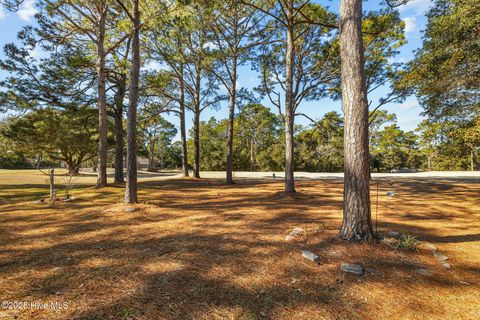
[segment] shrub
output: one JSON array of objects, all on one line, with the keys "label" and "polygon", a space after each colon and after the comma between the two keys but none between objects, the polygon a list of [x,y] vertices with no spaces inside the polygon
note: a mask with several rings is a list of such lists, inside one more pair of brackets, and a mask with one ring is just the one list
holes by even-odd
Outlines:
[{"label": "shrub", "polygon": [[419,243],[415,236],[412,236],[408,234],[403,234],[397,242],[395,246],[395,250],[408,252],[419,253],[418,245]]}]

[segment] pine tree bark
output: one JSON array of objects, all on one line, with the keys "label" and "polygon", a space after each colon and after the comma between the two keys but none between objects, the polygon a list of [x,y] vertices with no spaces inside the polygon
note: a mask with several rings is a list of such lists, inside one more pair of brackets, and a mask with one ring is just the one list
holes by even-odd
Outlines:
[{"label": "pine tree bark", "polygon": [[181,67],[180,71],[182,79],[180,79],[180,114],[179,112],[180,122],[181,141],[182,149],[182,173],[183,177],[188,177],[189,175],[187,147],[186,122],[185,124],[185,85],[183,81],[183,67]]},{"label": "pine tree bark", "polygon": [[107,130],[108,126],[107,117],[107,109],[106,90],[105,85],[106,81],[105,64],[105,47],[104,49],[106,22],[106,11],[101,13],[98,24],[97,55],[96,68],[98,80],[98,97],[97,101],[98,105],[99,125],[99,135],[98,158],[97,182],[96,187],[101,188],[107,186]]},{"label": "pine tree bark", "polygon": [[133,0],[133,22],[132,55],[130,78],[129,103],[128,108],[127,137],[127,172],[126,179],[125,202],[128,203],[138,203],[137,194],[137,147],[136,143],[137,109],[139,94],[139,87],[140,57],[140,23],[139,0]]},{"label": "pine tree bark", "polygon": [[289,21],[287,28],[287,38],[286,61],[285,103],[285,161],[285,193],[295,193],[294,168],[294,117],[295,109],[293,95],[293,83],[294,57],[293,20],[293,1],[289,0],[287,10],[287,21]]},{"label": "pine tree bark", "polygon": [[229,114],[228,128],[227,149],[226,174],[226,180],[227,184],[234,184],[233,177],[233,138],[234,132],[235,110],[236,88],[237,66],[237,59],[235,55],[232,60],[231,80],[230,89]]},{"label": "pine tree bark", "polygon": [[474,153],[473,146],[470,153],[470,161],[471,171],[475,171],[474,158]]},{"label": "pine tree bark", "polygon": [[194,119],[194,149],[195,147],[194,154],[194,177],[196,178],[200,178],[199,169],[200,171],[200,140],[199,136],[200,124],[200,114],[197,110],[198,108],[199,107],[195,106]]},{"label": "pine tree bark", "polygon": [[55,182],[55,176],[54,169],[52,169],[49,171],[49,175],[50,193],[50,202],[54,202],[56,199]]},{"label": "pine tree bark", "polygon": [[362,17],[362,0],[341,0],[340,9],[340,43],[342,90],[342,101],[345,114],[344,135],[345,156],[344,201],[343,223],[340,232],[341,238],[350,241],[372,241],[374,237],[371,220],[369,185],[369,171],[368,108],[365,79],[363,46],[361,29]]},{"label": "pine tree bark", "polygon": [[200,132],[200,102],[201,80],[200,67],[199,62],[196,67],[197,71],[196,72],[196,85],[195,89],[194,110],[194,168],[194,178],[200,178],[200,136],[199,138]]},{"label": "pine tree bark", "polygon": [[114,183],[124,183],[123,163],[124,151],[123,112],[123,101],[125,94],[125,87],[119,87],[114,98],[115,102],[114,118],[115,130],[115,166]]},{"label": "pine tree bark", "polygon": [[149,156],[148,171],[154,171],[155,160],[154,159],[155,143],[155,139],[152,139],[149,144]]}]

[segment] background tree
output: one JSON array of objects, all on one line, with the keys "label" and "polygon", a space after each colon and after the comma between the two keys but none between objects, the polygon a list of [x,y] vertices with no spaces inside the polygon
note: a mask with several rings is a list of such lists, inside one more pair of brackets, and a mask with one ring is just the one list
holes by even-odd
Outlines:
[{"label": "background tree", "polygon": [[14,11],[18,10],[19,6],[25,1],[23,0],[0,0],[0,6],[2,6],[8,10],[13,11]]},{"label": "background tree", "polygon": [[4,47],[6,59],[0,62],[0,68],[10,74],[0,82],[0,86],[4,90],[0,91],[0,108],[22,112],[49,107],[57,108],[63,110],[72,110],[92,106],[95,102],[95,98],[91,93],[94,86],[95,75],[92,71],[92,65],[89,57],[76,47],[64,46],[58,50],[49,52],[49,56],[38,61],[29,54],[32,49],[31,28],[25,28],[19,35],[20,45],[8,44]]},{"label": "background tree", "polygon": [[107,41],[107,25],[116,22],[112,22],[117,15],[108,13],[111,9],[111,4],[110,0],[88,1],[64,0],[58,1],[44,0],[47,5],[46,12],[50,15],[58,15],[61,20],[55,22],[56,29],[60,35],[64,33],[66,37],[73,34],[87,38],[95,47],[96,52],[97,94],[98,115],[99,123],[99,134],[97,182],[97,187],[101,188],[107,185],[107,132],[108,128],[107,109],[106,76],[106,59],[108,54],[127,38],[125,35],[108,46]]},{"label": "background tree", "polygon": [[189,174],[186,121],[186,112],[187,104],[191,103],[191,97],[194,91],[187,81],[185,71],[185,65],[187,64],[185,43],[188,39],[188,32],[187,23],[183,20],[187,18],[182,15],[184,4],[180,3],[176,3],[177,6],[173,8],[171,14],[157,17],[155,24],[152,28],[148,41],[147,50],[149,60],[158,63],[166,64],[168,68],[152,72],[147,77],[147,86],[152,95],[158,97],[176,102],[176,108],[169,109],[178,115],[180,124],[180,135],[182,151],[182,174],[186,178]]},{"label": "background tree", "polygon": [[[226,140],[228,133],[228,120],[216,120],[213,116],[207,121],[201,121],[199,129],[200,137],[200,147],[202,151],[200,158],[200,166],[205,170],[224,170],[225,166],[225,154],[227,146]],[[193,138],[188,141],[191,148],[195,142]],[[194,137],[194,133],[192,129],[189,136]]]},{"label": "background tree", "polygon": [[[272,159],[271,156],[276,153],[271,151],[276,149],[280,154],[284,149],[281,139],[282,123],[281,119],[264,106],[260,104],[248,104],[242,108],[236,118],[235,130],[236,134],[234,141],[236,159],[234,162],[236,168],[240,169],[253,171],[258,170],[271,170],[284,168],[282,158]],[[273,163],[280,159],[279,163],[273,164]]]},{"label": "background tree", "polygon": [[[162,153],[158,153],[159,150],[155,148],[159,146],[164,147],[170,145],[172,140],[177,133],[177,130],[174,125],[163,118],[156,112],[153,114],[143,112],[139,116],[138,122],[139,128],[139,133],[141,133],[141,141],[143,142],[141,145],[148,155],[149,162],[148,163],[148,171],[154,171],[156,167],[155,162],[158,154],[163,155]],[[159,166],[163,167],[163,161],[161,161]],[[167,150],[163,150],[165,153]]]},{"label": "background tree", "polygon": [[212,64],[212,72],[227,91],[229,96],[229,105],[228,128],[226,160],[226,180],[228,184],[233,184],[233,162],[234,130],[235,111],[237,103],[237,73],[238,67],[244,64],[251,58],[250,55],[252,48],[260,44],[262,40],[261,33],[258,26],[262,16],[253,8],[242,4],[240,0],[215,1],[214,8],[215,19],[211,19],[211,31],[213,35],[212,41],[215,47],[215,59]]},{"label": "background tree", "polygon": [[298,151],[296,163],[296,169],[302,171],[319,172],[324,171],[328,172],[343,171],[343,125],[344,121],[342,116],[336,112],[327,112],[323,118],[305,129],[300,131],[296,137]]},{"label": "background tree", "polygon": [[97,135],[95,120],[95,113],[90,110],[81,110],[62,112],[56,110],[52,108],[46,108],[28,113],[21,117],[10,119],[3,127],[0,133],[3,137],[9,140],[12,146],[29,154],[36,156],[42,153],[52,160],[65,162],[70,173],[77,173],[82,163],[97,156],[95,148]]},{"label": "background tree", "polygon": [[414,60],[410,64],[409,73],[402,79],[406,84],[412,86],[424,110],[425,115],[436,121],[450,121],[461,122],[462,120],[471,121],[477,117],[480,112],[480,72],[477,67],[480,63],[478,35],[478,26],[480,22],[480,4],[474,0],[436,0],[431,10],[427,13],[428,21],[423,40],[423,47],[418,50]]},{"label": "background tree", "polygon": [[123,119],[123,115],[125,107],[124,102],[128,89],[128,73],[129,65],[128,60],[131,42],[130,37],[127,41],[112,51],[111,57],[112,57],[111,61],[107,61],[107,79],[112,84],[111,89],[114,93],[112,98],[108,102],[111,108],[113,114],[115,131],[115,164],[114,183],[124,183],[124,165],[123,159],[125,154],[125,148]]},{"label": "background tree", "polygon": [[219,102],[227,98],[223,95],[217,94],[218,85],[210,71],[212,56],[209,46],[211,46],[211,39],[209,33],[210,20],[212,17],[211,6],[207,3],[192,2],[191,4],[183,5],[169,15],[164,25],[165,28],[156,29],[152,43],[151,54],[158,57],[167,64],[170,70],[174,73],[179,85],[179,95],[176,99],[180,107],[180,119],[182,124],[183,105],[193,112],[193,121],[194,177],[200,178],[200,115],[208,107],[218,107]]},{"label": "background tree", "polygon": [[137,145],[136,141],[137,135],[137,110],[139,98],[140,66],[141,68],[140,43],[140,30],[141,26],[139,0],[131,0],[132,8],[128,8],[121,0],[116,0],[126,14],[129,17],[131,24],[132,43],[131,52],[129,98],[127,121],[127,160],[126,158],[127,172],[125,198],[125,203],[137,203]]},{"label": "background tree", "polygon": [[[305,99],[316,97],[324,92],[325,86],[336,75],[331,69],[329,30],[334,26],[334,16],[322,7],[308,1],[281,0],[277,1],[241,1],[255,8],[269,17],[267,28],[272,30],[271,35],[281,40],[281,44],[277,45],[263,46],[261,57],[262,84],[259,89],[268,96],[272,104],[276,106],[284,121],[285,135],[285,193],[295,192],[294,173],[294,125],[297,108],[301,101]],[[284,97],[283,101],[278,90],[284,90]]]},{"label": "background tree", "polygon": [[417,136],[412,132],[405,132],[400,129],[397,124],[391,124],[393,125],[386,126],[372,137],[371,152],[374,161],[378,162],[377,169],[381,168],[388,171],[405,168],[419,168],[421,161]]},{"label": "background tree", "polygon": [[[417,52],[414,60],[410,63],[408,72],[401,80],[403,86],[413,89],[419,100],[428,121],[423,123],[421,127],[423,137],[429,139],[437,135],[441,136],[440,142],[441,148],[437,148],[435,152],[426,148],[429,152],[429,167],[432,167],[431,162],[432,155],[435,154],[437,168],[455,167],[464,169],[466,162],[470,169],[475,168],[474,159],[475,151],[478,147],[478,139],[475,138],[478,131],[478,122],[480,111],[480,72],[478,68],[480,57],[478,53],[480,49],[478,25],[480,21],[480,4],[473,0],[437,0],[427,14],[428,21],[423,40],[423,45]],[[451,160],[448,164],[444,161],[446,149]],[[445,133],[447,127],[450,133]]]}]

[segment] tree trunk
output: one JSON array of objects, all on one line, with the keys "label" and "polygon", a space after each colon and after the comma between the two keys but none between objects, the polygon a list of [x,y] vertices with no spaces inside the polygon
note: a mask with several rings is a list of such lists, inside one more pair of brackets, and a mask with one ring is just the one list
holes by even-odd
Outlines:
[{"label": "tree trunk", "polygon": [[[291,22],[287,27],[287,39],[286,62],[285,104],[285,193],[295,193],[294,168],[294,138],[293,133],[295,106],[294,108],[293,89],[294,52],[293,25]],[[291,0],[288,3],[289,7],[287,9],[287,21],[293,21],[293,1]]]},{"label": "tree trunk", "polygon": [[230,89],[229,114],[228,130],[227,147],[226,177],[227,184],[233,184],[233,145],[234,125],[235,107],[236,91],[237,63],[237,59],[235,55],[232,60],[231,81]]},{"label": "tree trunk", "polygon": [[124,181],[123,167],[124,147],[123,114],[123,110],[124,106],[123,103],[126,91],[126,74],[123,74],[121,80],[117,84],[117,91],[114,98],[114,102],[115,108],[114,112],[115,134],[115,172],[114,183],[123,183]]},{"label": "tree trunk", "polygon": [[140,23],[139,0],[134,0],[133,26],[132,53],[132,57],[130,77],[130,86],[128,112],[127,133],[127,174],[126,179],[125,202],[128,203],[137,203],[137,147],[136,143],[137,109],[139,94],[139,85],[140,59],[140,32],[139,34]]},{"label": "tree trunk", "polygon": [[196,178],[200,178],[199,169],[200,171],[200,141],[199,137],[200,123],[200,115],[198,111],[197,110],[197,106],[195,107],[194,118],[194,170],[194,177]]},{"label": "tree trunk", "polygon": [[180,81],[180,115],[179,113],[180,121],[181,142],[182,148],[182,171],[183,177],[188,177],[189,175],[188,163],[187,144],[186,126],[185,121],[185,86],[183,80],[183,65],[180,70],[182,79]]},{"label": "tree trunk", "polygon": [[155,143],[155,139],[153,139],[150,141],[149,150],[149,156],[148,171],[154,171],[154,155]]},{"label": "tree trunk", "polygon": [[106,80],[105,65],[105,48],[104,50],[105,35],[106,14],[102,12],[99,20],[98,29],[97,52],[97,58],[96,65],[98,81],[98,98],[99,130],[98,162],[97,179],[96,187],[101,188],[107,186],[107,131],[108,127],[107,116],[107,110],[106,91],[105,84]]},{"label": "tree trunk", "polygon": [[195,95],[196,95],[194,103],[194,146],[195,150],[194,151],[194,178],[201,178],[199,173],[200,169],[200,137],[199,139],[200,131],[200,100],[201,80],[200,67],[197,63],[196,80],[196,86],[195,91],[196,89]]},{"label": "tree trunk", "polygon": [[54,169],[51,169],[49,172],[49,176],[50,194],[50,202],[54,202],[56,199],[56,194],[54,181],[55,177]]},{"label": "tree trunk", "polygon": [[68,173],[71,175],[78,175],[79,171],[79,166],[77,165],[73,165],[68,167]]},{"label": "tree trunk", "polygon": [[344,163],[345,167],[344,180],[344,204],[343,223],[341,228],[340,235],[343,239],[351,241],[372,241],[374,237],[371,221],[369,185],[369,171],[368,108],[364,68],[363,44],[361,31],[362,15],[362,0],[341,0],[340,11],[340,44],[342,88],[342,101],[345,114],[344,134],[345,158]]},{"label": "tree trunk", "polygon": [[36,166],[34,166],[38,169],[42,168],[41,167],[42,161],[42,154],[40,153],[37,155]]},{"label": "tree trunk", "polygon": [[474,152],[473,147],[470,153],[470,159],[471,171],[475,171],[474,160]]},{"label": "tree trunk", "polygon": [[115,172],[114,183],[123,183],[124,181],[123,167],[124,147],[123,119],[122,114],[123,116],[123,108],[117,105],[114,115],[115,127]]},{"label": "tree trunk", "polygon": [[250,144],[250,170],[253,171],[254,171],[255,167],[255,154],[254,149],[255,143],[254,139],[251,139]]}]

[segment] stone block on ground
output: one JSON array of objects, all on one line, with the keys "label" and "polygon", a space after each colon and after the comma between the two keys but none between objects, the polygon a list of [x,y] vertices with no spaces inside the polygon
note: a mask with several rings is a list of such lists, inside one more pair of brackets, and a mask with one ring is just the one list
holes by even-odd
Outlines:
[{"label": "stone block on ground", "polygon": [[401,234],[399,232],[393,231],[389,231],[387,234],[388,236],[392,238],[399,239],[401,238]]},{"label": "stone block on ground", "polygon": [[443,254],[443,253],[436,251],[434,252],[433,253],[433,254],[435,258],[436,259],[440,262],[444,262],[444,261],[448,260],[448,257]]},{"label": "stone block on ground", "polygon": [[420,268],[415,270],[416,273],[421,275],[424,276],[431,276],[432,274],[432,272],[428,270],[423,268]]},{"label": "stone block on ground", "polygon": [[319,261],[319,257],[310,251],[306,250],[302,250],[302,256],[307,259],[314,262],[318,262]]},{"label": "stone block on ground", "polygon": [[342,263],[341,266],[341,270],[345,272],[354,274],[359,275],[363,275],[364,272],[363,267],[358,264]]},{"label": "stone block on ground", "polygon": [[305,233],[305,229],[301,227],[296,227],[288,234],[294,236],[303,234]]}]

